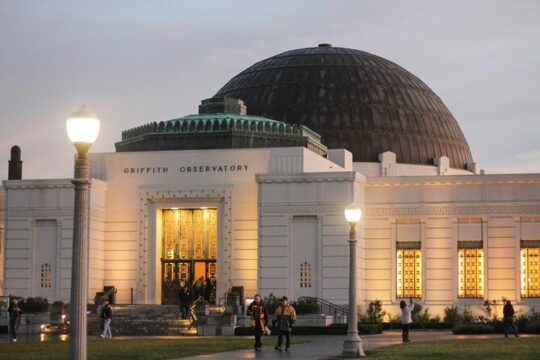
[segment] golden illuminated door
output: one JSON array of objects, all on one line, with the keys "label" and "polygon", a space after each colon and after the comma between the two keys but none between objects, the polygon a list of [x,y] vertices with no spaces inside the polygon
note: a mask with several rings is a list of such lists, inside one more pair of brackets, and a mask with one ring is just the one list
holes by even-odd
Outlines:
[{"label": "golden illuminated door", "polygon": [[526,247],[521,249],[520,253],[522,266],[521,273],[521,297],[540,297],[540,247]]},{"label": "golden illuminated door", "polygon": [[215,292],[217,277],[217,208],[202,208],[198,209],[162,209],[162,251],[161,255],[162,267],[162,304],[173,304],[178,302],[178,293],[181,287],[185,285],[191,288],[195,297],[202,296],[210,302],[215,302]]},{"label": "golden illuminated door", "polygon": [[483,265],[483,248],[460,248],[458,251],[459,282],[458,297],[463,298],[481,298],[484,296]]},{"label": "golden illuminated door", "polygon": [[421,265],[422,261],[421,256],[421,250],[418,248],[402,248],[397,250],[397,292],[396,294],[398,298],[421,298],[422,282],[422,278]]}]

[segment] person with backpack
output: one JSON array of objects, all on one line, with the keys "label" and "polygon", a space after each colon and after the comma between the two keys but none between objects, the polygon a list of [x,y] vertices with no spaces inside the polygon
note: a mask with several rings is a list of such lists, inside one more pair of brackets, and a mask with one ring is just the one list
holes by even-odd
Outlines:
[{"label": "person with backpack", "polygon": [[290,335],[294,324],[296,320],[296,313],[294,308],[290,305],[287,297],[284,295],[281,299],[281,304],[276,308],[274,316],[274,320],[278,333],[278,342],[276,347],[275,345],[275,349],[282,352],[283,337],[287,338],[286,339],[286,344],[285,351],[288,351],[290,347]]}]

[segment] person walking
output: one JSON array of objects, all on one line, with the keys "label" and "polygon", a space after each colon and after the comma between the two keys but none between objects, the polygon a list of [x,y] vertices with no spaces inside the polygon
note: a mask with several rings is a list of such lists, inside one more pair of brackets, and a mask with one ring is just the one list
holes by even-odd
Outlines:
[{"label": "person walking", "polygon": [[515,312],[510,300],[507,300],[503,308],[504,321],[503,322],[504,328],[504,332],[506,339],[508,336],[508,329],[510,328],[515,337],[519,337],[514,324],[514,316]]},{"label": "person walking", "polygon": [[101,312],[101,318],[103,322],[103,331],[101,335],[100,334],[101,338],[112,338],[111,327],[110,327],[112,319],[112,308],[107,299],[106,298],[103,302],[103,306]]},{"label": "person walking", "polygon": [[180,292],[179,298],[180,302],[180,306],[182,314],[182,318],[185,319],[189,319],[190,315],[190,310],[192,302],[192,297],[191,292],[188,287],[189,286],[185,285]]},{"label": "person walking", "polygon": [[296,313],[294,308],[290,305],[287,297],[283,296],[281,299],[281,304],[276,308],[274,316],[278,333],[278,342],[276,347],[275,345],[275,350],[282,351],[283,338],[285,335],[286,341],[285,352],[290,348],[290,334],[293,326],[296,320]]},{"label": "person walking", "polygon": [[255,341],[254,347],[255,351],[261,351],[262,345],[261,338],[264,332],[267,325],[268,319],[268,315],[267,310],[263,303],[259,294],[254,295],[254,300],[249,306],[249,310],[251,318],[251,326],[254,331]]},{"label": "person walking", "polygon": [[11,298],[10,304],[8,309],[9,319],[9,326],[10,332],[12,339],[13,342],[17,342],[18,337],[16,331],[20,322],[20,313],[22,312],[18,305],[18,302],[16,298]]},{"label": "person walking", "polygon": [[400,301],[400,306],[402,314],[401,323],[402,321],[402,336],[403,342],[410,342],[409,333],[410,328],[410,324],[413,322],[412,319],[412,310],[414,309],[414,305],[412,299],[410,299],[408,304],[403,300]]}]

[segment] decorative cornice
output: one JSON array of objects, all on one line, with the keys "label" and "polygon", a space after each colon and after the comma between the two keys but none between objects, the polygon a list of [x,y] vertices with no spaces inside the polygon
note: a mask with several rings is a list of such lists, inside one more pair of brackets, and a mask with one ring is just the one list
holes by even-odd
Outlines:
[{"label": "decorative cornice", "polygon": [[440,186],[485,185],[508,185],[517,184],[521,185],[532,184],[540,184],[540,174],[496,174],[492,175],[460,175],[438,176],[411,176],[389,177],[384,177],[368,178],[365,187],[392,187],[415,186]]},{"label": "decorative cornice", "polygon": [[366,207],[366,216],[370,217],[385,216],[420,216],[443,215],[502,215],[525,214],[540,214],[540,206],[533,206],[484,206],[456,207],[435,207],[431,206],[421,207]]},{"label": "decorative cornice", "polygon": [[8,182],[4,182],[4,188],[7,190],[15,190],[38,189],[72,189],[73,185],[69,182],[65,183],[62,180],[62,183],[56,182],[58,183],[46,183],[28,182],[26,183],[22,182],[18,184],[13,184]]},{"label": "decorative cornice", "polygon": [[73,217],[74,212],[72,208],[67,209],[65,208],[61,209],[43,208],[35,208],[33,209],[23,209],[19,210],[9,209],[7,212],[6,217],[9,218],[19,217],[26,218],[53,217]]},{"label": "decorative cornice", "polygon": [[261,208],[263,214],[276,213],[341,213],[345,208],[347,204],[307,204],[291,205],[284,204],[280,205],[263,205]]},{"label": "decorative cornice", "polygon": [[321,172],[297,174],[257,174],[255,178],[257,183],[302,183],[325,182],[347,182],[358,181],[363,183],[365,181],[365,177],[357,172],[345,171],[340,171],[338,172]]}]

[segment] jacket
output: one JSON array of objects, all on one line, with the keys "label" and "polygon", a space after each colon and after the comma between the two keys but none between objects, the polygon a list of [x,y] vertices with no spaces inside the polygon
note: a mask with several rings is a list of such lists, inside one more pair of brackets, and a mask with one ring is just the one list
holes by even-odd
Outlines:
[{"label": "jacket", "polygon": [[8,309],[9,317],[10,319],[14,319],[18,318],[21,312],[21,309],[17,306],[19,305],[10,304]]},{"label": "jacket", "polygon": [[296,313],[294,308],[290,304],[286,306],[279,305],[276,309],[274,316],[277,322],[276,326],[278,331],[285,331],[289,332],[292,330],[292,326],[296,320]]},{"label": "jacket", "polygon": [[251,314],[251,326],[254,328],[259,328],[262,332],[267,324],[268,320],[268,314],[265,306],[260,302],[258,303],[252,302],[249,307]]},{"label": "jacket", "polygon": [[408,304],[410,305],[406,305],[402,310],[401,308],[402,314],[402,324],[409,324],[413,322],[412,319],[412,310],[414,307],[414,305],[412,304]]},{"label": "jacket", "polygon": [[506,303],[504,306],[503,311],[504,317],[507,318],[511,318],[513,317],[515,312],[513,306],[510,304]]},{"label": "jacket", "polygon": [[108,304],[102,308],[101,314],[101,318],[104,319],[112,319],[112,307],[109,305],[111,304]]}]

